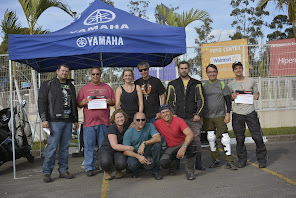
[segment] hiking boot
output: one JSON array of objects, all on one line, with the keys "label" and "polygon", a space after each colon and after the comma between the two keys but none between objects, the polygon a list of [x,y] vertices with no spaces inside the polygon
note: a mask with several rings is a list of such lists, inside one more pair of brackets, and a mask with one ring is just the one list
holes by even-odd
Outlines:
[{"label": "hiking boot", "polygon": [[53,181],[51,179],[51,175],[47,174],[45,176],[44,174],[43,181],[46,183]]},{"label": "hiking boot", "polygon": [[152,175],[156,180],[160,180],[163,179],[162,175],[160,175],[157,171],[156,173],[152,173]]},{"label": "hiking boot", "polygon": [[112,180],[112,172],[104,172],[104,179],[107,180]]},{"label": "hiking boot", "polygon": [[71,179],[75,177],[67,171],[68,172],[63,173],[59,175],[59,178]]},{"label": "hiking boot", "polygon": [[88,170],[87,172],[87,176],[90,177],[95,175],[93,170]]},{"label": "hiking boot", "polygon": [[208,167],[210,168],[214,168],[221,167],[222,166],[222,162],[221,164],[220,160],[216,160],[212,163],[213,164]]},{"label": "hiking boot", "polygon": [[190,172],[186,172],[187,181],[188,180],[193,180],[197,178],[195,176],[194,173]]},{"label": "hiking boot", "polygon": [[228,169],[234,170],[238,170],[238,169],[234,164],[234,163],[230,161],[231,162],[227,162],[226,167]]},{"label": "hiking boot", "polygon": [[115,178],[118,179],[122,178],[123,176],[123,175],[122,171],[116,171]]}]

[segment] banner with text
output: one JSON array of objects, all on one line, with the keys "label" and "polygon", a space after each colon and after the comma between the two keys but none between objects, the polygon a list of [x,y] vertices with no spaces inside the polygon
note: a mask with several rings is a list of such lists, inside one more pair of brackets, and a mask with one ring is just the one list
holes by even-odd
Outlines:
[{"label": "banner with text", "polygon": [[[228,41],[218,42],[207,44],[202,44],[202,50],[201,48],[202,56],[202,79],[204,80],[208,80],[208,78],[206,74],[206,67],[210,64],[215,64],[217,67],[219,72],[218,77],[220,79],[230,78],[234,78],[235,76],[232,70],[232,65],[235,61],[239,61],[248,66],[248,54],[247,39],[237,39],[239,40],[234,40]],[[245,75],[249,76],[248,75],[249,67],[244,67],[245,71]],[[245,62],[242,61],[244,60]]]},{"label": "banner with text", "polygon": [[287,76],[296,75],[296,43],[295,38],[290,38],[292,39],[287,39],[271,41],[269,43],[271,44],[270,49],[270,64],[271,76]]}]

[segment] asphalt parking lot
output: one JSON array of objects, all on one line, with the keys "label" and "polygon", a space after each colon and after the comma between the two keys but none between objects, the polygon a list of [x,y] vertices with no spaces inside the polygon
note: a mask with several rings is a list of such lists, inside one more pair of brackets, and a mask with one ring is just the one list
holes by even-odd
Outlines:
[{"label": "asphalt parking lot", "polygon": [[[132,178],[128,175],[121,179],[116,179],[109,181],[103,180],[103,174],[97,172],[96,176],[92,177],[87,177],[81,166],[83,159],[82,157],[70,157],[69,161],[70,167],[69,171],[76,176],[70,180],[58,178],[57,166],[52,174],[53,182],[49,183],[43,183],[42,166],[43,159],[37,157],[34,163],[30,163],[25,159],[20,159],[16,160],[16,173],[17,179],[13,179],[13,175],[12,162],[7,162],[0,167],[0,198],[13,197],[38,197],[43,198],[61,197],[65,198],[88,197],[110,197],[114,198],[123,197],[143,198],[170,197],[180,197],[184,198],[203,197],[207,198],[220,197],[254,197],[283,198],[296,197],[296,157],[295,153],[296,149],[296,141],[286,141],[284,142],[267,142],[266,144],[268,151],[268,166],[264,169],[259,169],[256,160],[254,144],[247,144],[249,162],[245,168],[234,171],[227,169],[223,166],[219,168],[213,169],[207,168],[206,171],[196,171],[197,180],[187,181],[184,174],[184,164],[182,160],[181,167],[176,176],[171,176],[167,174],[167,170],[160,170],[165,179],[158,181],[155,180],[148,171],[144,170],[139,178]],[[211,161],[209,148],[205,147],[203,150],[203,161],[206,167],[210,166]],[[233,153],[235,156],[235,145],[232,145]]]}]

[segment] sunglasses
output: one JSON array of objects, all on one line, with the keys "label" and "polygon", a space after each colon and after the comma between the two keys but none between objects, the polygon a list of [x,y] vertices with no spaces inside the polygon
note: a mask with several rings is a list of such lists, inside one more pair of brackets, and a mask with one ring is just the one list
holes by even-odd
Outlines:
[{"label": "sunglasses", "polygon": [[139,72],[146,71],[149,69],[147,68],[143,68],[145,69],[139,69]]},{"label": "sunglasses", "polygon": [[92,73],[93,76],[97,75],[98,76],[101,74],[99,73]]},{"label": "sunglasses", "polygon": [[143,121],[143,122],[147,119],[136,119],[137,122]]}]

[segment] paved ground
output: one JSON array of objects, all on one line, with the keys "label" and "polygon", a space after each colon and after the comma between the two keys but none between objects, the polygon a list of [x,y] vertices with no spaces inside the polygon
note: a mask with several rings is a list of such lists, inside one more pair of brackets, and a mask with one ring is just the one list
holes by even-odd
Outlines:
[{"label": "paved ground", "polygon": [[[7,162],[0,167],[0,198],[31,197],[45,198],[60,197],[66,198],[87,197],[104,197],[119,198],[123,197],[144,198],[150,198],[163,197],[167,198],[176,197],[188,198],[193,197],[203,197],[207,198],[222,197],[253,197],[284,198],[296,197],[296,157],[295,153],[296,149],[296,141],[289,141],[285,142],[270,142],[266,143],[268,151],[268,167],[265,169],[258,169],[255,154],[255,144],[247,144],[249,163],[245,168],[235,171],[227,170],[224,166],[216,169],[208,169],[204,172],[196,171],[197,180],[187,181],[184,174],[184,162],[181,163],[181,167],[176,176],[168,176],[166,170],[160,171],[164,176],[163,180],[157,181],[152,177],[148,171],[144,171],[140,178],[131,178],[127,175],[123,178],[118,180],[106,181],[102,179],[103,174],[100,173],[93,177],[87,177],[80,165],[84,159],[81,157],[70,157],[70,172],[74,174],[76,178],[71,180],[61,179],[58,178],[57,167],[54,171],[52,176],[55,182],[45,184],[42,180],[42,159],[36,158],[35,162],[31,164],[24,159],[20,159],[16,160],[17,179],[13,179],[12,162]],[[205,165],[209,166],[211,162],[209,148],[203,148],[203,160]],[[232,148],[235,155],[235,144]]]}]

